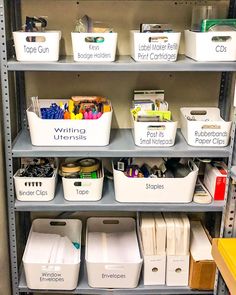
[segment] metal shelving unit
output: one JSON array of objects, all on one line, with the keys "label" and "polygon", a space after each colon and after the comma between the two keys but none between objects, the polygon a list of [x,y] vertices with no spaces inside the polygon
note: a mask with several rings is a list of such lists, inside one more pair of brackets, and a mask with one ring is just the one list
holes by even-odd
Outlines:
[{"label": "metal shelving unit", "polygon": [[[15,200],[13,180],[13,174],[17,165],[17,158],[24,157],[48,157],[52,156],[59,157],[82,156],[117,157],[125,156],[148,157],[213,157],[227,158],[232,177],[236,177],[236,168],[230,169],[236,162],[236,153],[234,149],[235,142],[234,138],[236,116],[234,120],[230,145],[225,148],[200,148],[188,146],[180,131],[178,131],[175,146],[163,149],[141,148],[135,146],[129,129],[123,130],[112,130],[110,146],[102,147],[38,147],[32,146],[26,125],[25,116],[24,71],[98,71],[107,71],[111,72],[124,71],[140,71],[144,72],[159,71],[172,71],[176,72],[183,71],[197,72],[202,71],[213,72],[222,72],[220,90],[219,105],[222,111],[222,115],[227,119],[229,112],[229,101],[231,85],[233,78],[233,73],[236,73],[236,62],[197,62],[180,55],[177,62],[152,64],[148,63],[136,63],[128,56],[121,56],[113,63],[75,63],[71,57],[61,57],[59,62],[42,63],[30,62],[19,62],[8,56],[12,45],[8,37],[8,31],[21,28],[20,6],[21,0],[0,0],[0,29],[2,98],[5,140],[6,172],[8,205],[9,235],[11,262],[12,294],[17,295],[24,293],[33,293],[27,287],[24,274],[18,264],[16,230],[16,214],[25,217],[27,212],[48,211],[110,211],[124,212],[147,211],[200,212],[209,212],[221,214],[222,220],[220,235],[230,236],[234,234],[233,228],[235,221],[235,202],[236,196],[235,185],[228,176],[228,187],[225,201],[212,203],[208,205],[202,205],[193,203],[183,204],[151,204],[120,203],[115,200],[113,185],[109,180],[104,184],[103,197],[99,202],[69,202],[64,199],[61,184],[58,186],[55,199],[49,202],[22,202]],[[192,290],[186,287],[150,286],[143,286],[142,278],[137,288],[128,290],[128,289],[111,290],[89,288],[87,281],[86,272],[82,263],[78,287],[73,291],[66,293],[73,294],[213,294],[213,292]],[[10,92],[10,77],[14,73],[17,103],[20,108],[17,112],[18,125],[17,136],[13,136],[12,127],[12,117],[16,115],[10,112],[14,91]],[[215,294],[220,295],[228,294],[224,284],[220,277],[216,281]],[[229,11],[229,17],[236,17],[236,0],[230,0]],[[11,15],[10,29],[8,25],[9,15]],[[37,291],[37,293],[49,293],[49,291]],[[27,233],[23,227],[22,232],[26,237]],[[56,295],[65,291],[55,291]]]}]

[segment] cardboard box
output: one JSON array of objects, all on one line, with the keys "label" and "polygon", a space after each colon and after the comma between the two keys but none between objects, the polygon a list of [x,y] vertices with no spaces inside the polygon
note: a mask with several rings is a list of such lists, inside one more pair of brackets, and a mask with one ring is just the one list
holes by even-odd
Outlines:
[{"label": "cardboard box", "polygon": [[205,290],[213,290],[214,288],[215,277],[216,267],[215,263],[211,254],[211,244],[205,231],[200,221],[191,221],[191,237],[190,254],[191,252],[190,259],[190,269],[189,284],[190,288],[194,289]]},{"label": "cardboard box", "polygon": [[236,279],[231,272],[228,267],[227,264],[224,259],[221,255],[218,249],[218,243],[219,239],[213,239],[212,244],[212,255],[219,270],[229,290],[232,295],[236,294]]}]

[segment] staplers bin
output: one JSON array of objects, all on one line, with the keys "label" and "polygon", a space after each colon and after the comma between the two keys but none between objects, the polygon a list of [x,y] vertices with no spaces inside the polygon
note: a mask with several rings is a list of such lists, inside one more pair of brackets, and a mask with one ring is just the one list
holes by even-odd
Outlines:
[{"label": "staplers bin", "polygon": [[[29,126],[32,145],[39,146],[105,146],[109,144],[112,115],[112,111],[103,113],[99,119],[93,120],[75,120],[53,119],[55,120],[47,119],[43,119],[38,116],[33,110],[32,106],[27,109],[27,115]],[[54,100],[40,99],[39,101],[40,107],[50,107],[52,102],[57,102],[59,105],[59,102],[67,103],[67,100]]]},{"label": "staplers bin", "polygon": [[[76,288],[78,281],[80,266],[81,236],[82,224],[80,220],[71,220],[67,219],[63,220],[43,219],[37,219],[33,221],[23,256],[23,262],[27,285],[29,289],[52,290],[72,290]],[[47,238],[47,234],[58,235],[62,237],[67,237],[72,244],[68,246],[75,247],[71,242],[76,243],[79,247],[74,251],[78,251],[75,261],[69,258],[71,257],[67,257],[67,263],[64,263],[64,259],[63,255],[67,256],[64,250],[60,256],[57,249],[58,256],[56,260],[52,256],[52,252],[49,248],[45,248],[42,238],[32,239],[34,233],[39,234],[46,234],[46,238],[44,235],[44,241],[49,242],[52,240],[51,235]],[[54,263],[49,263],[52,261],[57,261]],[[51,258],[47,258],[47,252],[48,256]]]},{"label": "staplers bin", "polygon": [[115,60],[116,53],[117,39],[117,33],[85,33],[71,32],[74,60],[78,62],[111,62]]},{"label": "staplers bin", "polygon": [[181,131],[186,140],[189,145],[194,146],[200,146],[223,147],[228,145],[230,136],[231,122],[227,122],[222,119],[220,115],[220,108],[210,107],[206,108],[200,107],[195,107],[191,108],[187,107],[180,109],[181,115]]},{"label": "staplers bin", "polygon": [[90,218],[87,220],[86,241],[86,249],[85,256],[88,279],[89,286],[95,288],[134,288],[138,285],[140,273],[142,265],[142,260],[136,230],[136,221],[132,218],[127,218],[123,217],[119,218],[112,217],[112,218],[107,217],[105,218],[100,217],[96,218]]},{"label": "staplers bin", "polygon": [[194,32],[189,30],[185,30],[185,55],[197,61],[236,61],[236,31],[231,31],[199,32]]},{"label": "staplers bin", "polygon": [[29,32],[17,31],[13,33],[14,43],[15,45],[16,57],[17,60],[22,62],[26,61],[30,61],[32,62],[37,61],[41,62],[58,61],[59,57],[60,42],[61,36],[61,31],[56,31],[34,32]]}]

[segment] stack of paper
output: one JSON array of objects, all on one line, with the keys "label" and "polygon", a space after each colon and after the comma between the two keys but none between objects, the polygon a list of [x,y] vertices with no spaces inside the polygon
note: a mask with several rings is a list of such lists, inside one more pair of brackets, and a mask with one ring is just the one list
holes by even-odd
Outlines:
[{"label": "stack of paper", "polygon": [[236,280],[236,238],[225,238],[223,239],[219,239],[218,244],[218,249],[225,261],[230,271],[233,275]]}]

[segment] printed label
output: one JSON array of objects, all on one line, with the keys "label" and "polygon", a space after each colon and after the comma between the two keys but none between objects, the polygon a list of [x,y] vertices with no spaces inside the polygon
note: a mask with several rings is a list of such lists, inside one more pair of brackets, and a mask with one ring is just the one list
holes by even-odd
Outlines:
[{"label": "printed label", "polygon": [[169,145],[173,145],[173,139],[167,137],[166,139],[166,135],[164,132],[160,131],[147,131],[144,137],[141,137],[139,141],[140,143],[140,145],[158,145],[162,146]]},{"label": "printed label", "polygon": [[49,54],[50,52],[49,48],[47,47],[41,46],[43,45],[34,46],[30,46],[24,45],[24,53],[31,55],[32,54]]},{"label": "printed label", "polygon": [[81,195],[84,196],[89,194],[89,190],[84,190],[76,189],[76,191],[77,195]]},{"label": "printed label", "polygon": [[124,274],[106,274],[102,273],[101,277],[103,278],[101,279],[125,279],[126,277],[126,275]]},{"label": "printed label", "polygon": [[42,272],[42,273],[39,279],[41,283],[42,282],[64,282],[64,278],[62,277],[61,273],[53,272]]},{"label": "printed label", "polygon": [[145,61],[172,61],[176,60],[177,53],[178,49],[178,44],[175,42],[168,42],[162,43],[164,42],[158,43],[149,43],[139,44],[138,49],[138,60]]},{"label": "printed label", "polygon": [[217,45],[215,49],[216,52],[219,53],[227,53],[227,47],[223,45]]},{"label": "printed label", "polygon": [[31,191],[24,191],[20,190],[19,192],[19,196],[47,196],[48,194],[48,192],[46,191],[41,190]]},{"label": "printed label", "polygon": [[194,140],[196,144],[205,145],[203,144],[214,145],[224,145],[227,139],[227,135],[228,135],[226,131],[225,132],[209,131],[195,131],[194,134],[195,138]]},{"label": "printed label", "polygon": [[164,190],[164,185],[162,184],[149,184],[147,183],[145,187],[147,191],[148,190],[158,190],[156,189],[160,190],[158,189],[163,190]]},{"label": "printed label", "polygon": [[83,60],[87,60],[87,61],[95,59],[101,59],[99,60],[107,59],[111,59],[112,57],[111,53],[110,53],[105,50],[103,50],[107,48],[103,48],[98,45],[89,45],[89,47],[83,52],[78,52],[77,54],[77,58]]},{"label": "printed label", "polygon": [[73,128],[54,128],[54,133],[55,131],[53,138],[56,141],[83,141],[87,140],[86,131],[85,129]]}]

